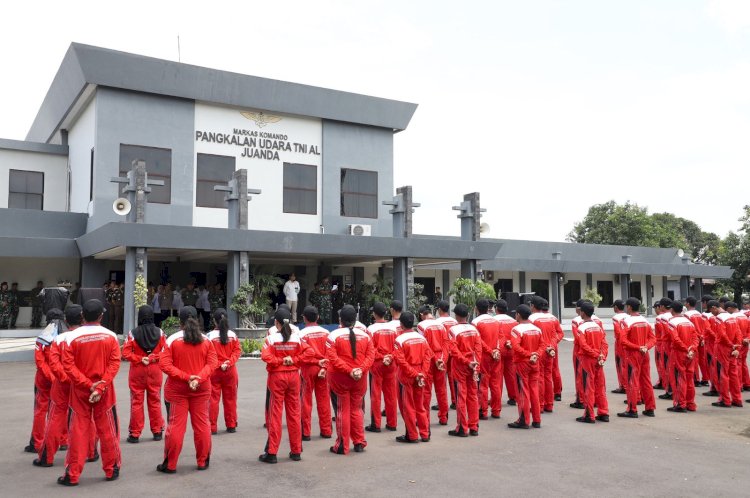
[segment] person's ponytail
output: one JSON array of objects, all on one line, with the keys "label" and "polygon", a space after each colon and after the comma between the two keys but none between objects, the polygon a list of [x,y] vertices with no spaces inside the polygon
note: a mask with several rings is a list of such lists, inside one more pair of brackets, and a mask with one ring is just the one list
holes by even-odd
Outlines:
[{"label": "person's ponytail", "polygon": [[289,311],[284,308],[278,308],[274,316],[275,321],[275,325],[278,330],[281,334],[284,342],[288,342],[292,334],[292,329],[290,324],[291,314]]},{"label": "person's ponytail", "polygon": [[356,359],[356,350],[357,338],[353,328],[356,323],[357,317],[357,311],[350,305],[344,305],[339,313],[340,322],[342,327],[349,329],[349,339],[352,357],[352,358]]},{"label": "person's ponytail", "polygon": [[200,326],[199,322],[194,318],[188,318],[182,325],[184,335],[183,338],[184,342],[192,344],[199,344],[203,341],[203,337]]},{"label": "person's ponytail", "polygon": [[283,342],[288,342],[291,336],[292,332],[291,325],[290,327],[289,319],[284,319],[281,327],[280,330],[283,340]]},{"label": "person's ponytail", "polygon": [[226,310],[219,308],[214,311],[213,318],[216,327],[219,331],[219,337],[221,345],[225,345],[229,342],[228,333],[229,329],[227,315]]},{"label": "person's ponytail", "polygon": [[353,327],[349,327],[349,339],[352,357],[354,359],[356,359],[357,353],[356,344],[357,346],[357,339]]}]

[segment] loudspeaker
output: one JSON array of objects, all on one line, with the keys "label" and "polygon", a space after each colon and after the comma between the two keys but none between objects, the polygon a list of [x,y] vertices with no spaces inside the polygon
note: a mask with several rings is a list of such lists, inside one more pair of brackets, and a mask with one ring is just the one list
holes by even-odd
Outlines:
[{"label": "loudspeaker", "polygon": [[125,198],[117,198],[113,203],[112,207],[114,212],[119,215],[125,216],[130,212],[132,207],[130,202]]}]

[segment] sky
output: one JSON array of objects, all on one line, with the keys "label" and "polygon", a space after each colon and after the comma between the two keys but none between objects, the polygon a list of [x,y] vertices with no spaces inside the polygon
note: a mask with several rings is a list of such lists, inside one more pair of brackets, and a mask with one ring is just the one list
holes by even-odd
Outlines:
[{"label": "sky", "polygon": [[415,202],[421,203],[414,216],[414,232],[457,236],[461,230],[454,210],[466,193],[479,191],[490,238],[562,241],[593,203],[632,201],[654,212],[669,212],[692,220],[704,229],[722,235],[737,228],[743,205],[750,204],[750,0],[509,0],[448,2],[440,0],[301,1],[131,1],[126,4],[72,0],[67,2],[13,2],[3,7],[5,22],[0,34],[3,74],[0,78],[0,138],[24,139],[70,43],[74,41],[177,61],[179,35],[181,62],[417,103],[418,108],[408,128],[394,136],[395,186],[413,185]]}]

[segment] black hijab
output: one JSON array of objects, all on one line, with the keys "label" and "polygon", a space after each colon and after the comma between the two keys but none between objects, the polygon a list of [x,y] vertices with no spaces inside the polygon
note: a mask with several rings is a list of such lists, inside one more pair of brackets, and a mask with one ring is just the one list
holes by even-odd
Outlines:
[{"label": "black hijab", "polygon": [[161,337],[162,333],[160,329],[154,325],[154,315],[153,308],[147,304],[138,308],[138,326],[131,331],[132,336],[141,349],[142,349],[149,355],[157,345]]}]

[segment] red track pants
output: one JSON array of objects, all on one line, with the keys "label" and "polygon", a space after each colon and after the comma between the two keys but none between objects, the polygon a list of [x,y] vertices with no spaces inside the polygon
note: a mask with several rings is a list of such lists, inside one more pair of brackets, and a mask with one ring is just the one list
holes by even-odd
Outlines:
[{"label": "red track pants", "polygon": [[282,433],[282,411],[286,411],[286,419],[291,453],[302,453],[302,437],[300,404],[301,392],[301,382],[299,370],[293,371],[283,371],[269,372],[267,385],[270,395],[266,414],[268,438],[265,450],[268,454],[276,455],[280,445]]},{"label": "red track pants", "polygon": [[668,344],[663,341],[657,341],[655,348],[655,361],[659,382],[666,391],[668,391],[670,386],[669,378],[670,379],[668,363],[669,361],[669,357]]},{"label": "red track pants", "polygon": [[545,352],[539,359],[538,363],[539,367],[539,402],[541,407],[545,409],[552,410],[554,405],[554,357],[552,357]]},{"label": "red track pants", "polygon": [[707,366],[711,384],[711,391],[718,391],[718,382],[716,364],[715,341],[711,340],[705,340],[705,349]]},{"label": "red track pants", "polygon": [[115,469],[119,469],[121,465],[119,421],[117,416],[114,392],[112,386],[98,403],[92,404],[88,401],[90,393],[86,390],[71,388],[70,404],[71,414],[69,429],[69,446],[65,461],[65,473],[72,483],[77,483],[90,453],[92,434],[92,419],[96,434],[100,442],[101,461],[105,476],[111,477]]},{"label": "red track pants", "polygon": [[639,351],[627,350],[626,357],[627,370],[626,375],[627,381],[626,390],[628,410],[633,412],[637,412],[637,402],[642,399],[645,405],[645,410],[651,410],[655,409],[655,401],[650,370],[650,354]]},{"label": "red track pants", "polygon": [[740,370],[740,383],[741,387],[745,388],[750,387],[750,371],[748,368],[747,357],[748,359],[748,345],[743,344],[740,350],[740,355],[738,361],[739,366]]},{"label": "red track pants", "polygon": [[415,380],[407,378],[403,376],[399,376],[399,405],[402,417],[406,428],[405,434],[408,440],[417,440],[420,436],[424,439],[430,438],[430,429],[428,413],[424,401],[425,395],[424,393],[425,387],[419,387],[415,384]]},{"label": "red track pants", "polygon": [[[39,458],[41,462],[52,464],[56,453],[61,445],[68,445],[68,426],[70,399],[70,384],[67,382],[62,382],[54,381],[52,387],[51,392],[49,417],[43,443],[39,449]],[[96,454],[96,444],[97,442],[95,426],[92,419],[89,432],[90,436],[89,447],[87,458],[93,458]]]},{"label": "red track pants", "polygon": [[426,384],[424,388],[424,404],[427,411],[431,410],[431,404],[433,385],[438,407],[438,420],[441,422],[447,422],[449,405],[448,402],[448,391],[446,381],[446,370],[439,370],[433,361],[431,367],[430,374],[425,378]]},{"label": "red track pants", "polygon": [[[512,359],[512,352],[508,351],[501,354],[502,369],[504,385],[507,392],[507,396],[509,400],[516,400],[517,396],[517,391],[515,375],[515,365]],[[500,396],[502,393],[503,385],[501,384]]]},{"label": "red track pants", "polygon": [[[169,379],[165,387],[165,399],[168,403],[167,413],[168,421],[165,436],[164,463],[168,469],[175,471],[182,448],[189,414],[193,431],[197,465],[204,466],[209,463],[212,443],[211,438],[209,417],[210,387],[207,382],[203,382],[197,392],[189,391],[186,382],[184,386],[170,386],[172,379]],[[178,384],[183,381],[173,381]]]},{"label": "red track pants", "polygon": [[131,363],[129,371],[129,385],[131,400],[131,408],[129,428],[129,434],[134,437],[140,437],[144,426],[144,396],[146,399],[150,425],[152,434],[160,434],[164,427],[164,421],[161,409],[161,387],[163,378],[161,369],[157,363],[147,365]]},{"label": "red track pants", "polygon": [[398,387],[397,368],[394,362],[387,366],[383,365],[382,360],[377,360],[373,364],[370,374],[370,393],[371,415],[371,424],[377,428],[381,428],[381,394],[384,400],[386,415],[386,424],[391,427],[397,427],[398,411]]},{"label": "red track pants", "polygon": [[516,362],[516,381],[518,392],[517,402],[519,417],[519,422],[523,424],[529,424],[530,419],[534,422],[541,422],[541,413],[539,399],[539,366],[526,361],[524,362]]},{"label": "red track pants", "polygon": [[621,344],[619,340],[615,342],[615,365],[618,382],[618,386],[621,390],[625,387],[626,383],[626,363],[624,360],[624,352]]},{"label": "red track pants", "polygon": [[43,444],[49,412],[50,402],[50,396],[52,383],[43,376],[40,371],[37,371],[34,387],[34,404],[32,428],[30,443],[38,451]]},{"label": "red track pants", "polygon": [[223,409],[225,428],[236,428],[238,424],[237,414],[238,375],[236,366],[230,366],[224,372],[218,367],[211,376],[211,385],[212,387],[210,400],[209,417],[212,432],[218,432],[218,418],[220,401],[223,401]]},{"label": "red track pants", "polygon": [[555,345],[555,356],[553,362],[554,363],[553,370],[553,385],[554,395],[560,395],[562,392],[562,380],[559,365],[559,352],[558,347],[559,346]]},{"label": "red track pants", "polygon": [[367,382],[364,377],[357,382],[346,374],[335,372],[329,374],[329,384],[331,391],[331,398],[335,409],[337,438],[333,447],[335,452],[342,454],[348,454],[350,449],[350,443],[367,445],[364,432],[364,421],[363,398],[367,391]]},{"label": "red track pants", "polygon": [[731,356],[732,348],[717,344],[715,348],[715,365],[717,380],[717,388],[720,400],[726,404],[737,403],[742,403],[741,389],[740,382],[738,363],[737,359]]},{"label": "red track pants", "polygon": [[468,434],[469,430],[478,430],[479,415],[478,382],[474,381],[473,372],[466,367],[454,364],[453,369],[454,383],[454,387],[456,394],[456,402],[457,422],[456,429]]},{"label": "red track pants", "polygon": [[672,377],[673,403],[675,407],[687,408],[693,411],[697,408],[695,402],[695,393],[694,374],[696,363],[696,357],[689,359],[686,352],[680,351],[673,351],[672,356]]},{"label": "red track pants", "polygon": [[604,369],[598,363],[597,359],[584,356],[581,360],[581,372],[583,392],[583,397],[582,401],[585,407],[585,416],[593,419],[595,415],[594,408],[595,406],[597,411],[596,415],[608,415],[608,401],[606,395],[606,383]]},{"label": "red track pants", "polygon": [[453,380],[453,358],[449,356],[448,359],[446,369],[446,375],[448,382],[450,394],[450,402],[455,408],[456,404],[456,399],[455,384]]},{"label": "red track pants", "polygon": [[704,342],[704,345],[699,345],[698,348],[697,357],[698,365],[695,370],[696,379],[702,381],[709,381],[711,377],[707,361],[707,352],[706,347]]},{"label": "red track pants", "polygon": [[[502,359],[496,360],[492,358],[491,354],[483,353],[481,363],[481,371],[482,375],[479,387],[479,412],[484,416],[488,415],[488,404],[492,414],[493,415],[499,416],[501,412],[501,404],[502,380],[503,376],[502,367]],[[490,398],[490,402],[488,403],[488,398]]]},{"label": "red track pants", "polygon": [[320,430],[320,434],[324,436],[329,436],[332,434],[330,393],[327,378],[318,378],[318,373],[321,369],[316,365],[308,365],[302,368],[302,434],[306,436],[311,436],[311,427],[313,396],[314,392],[316,403]]},{"label": "red track pants", "polygon": [[581,369],[580,359],[575,348],[574,347],[573,357],[574,375],[575,381],[576,397],[576,401],[581,401],[582,397]]}]

